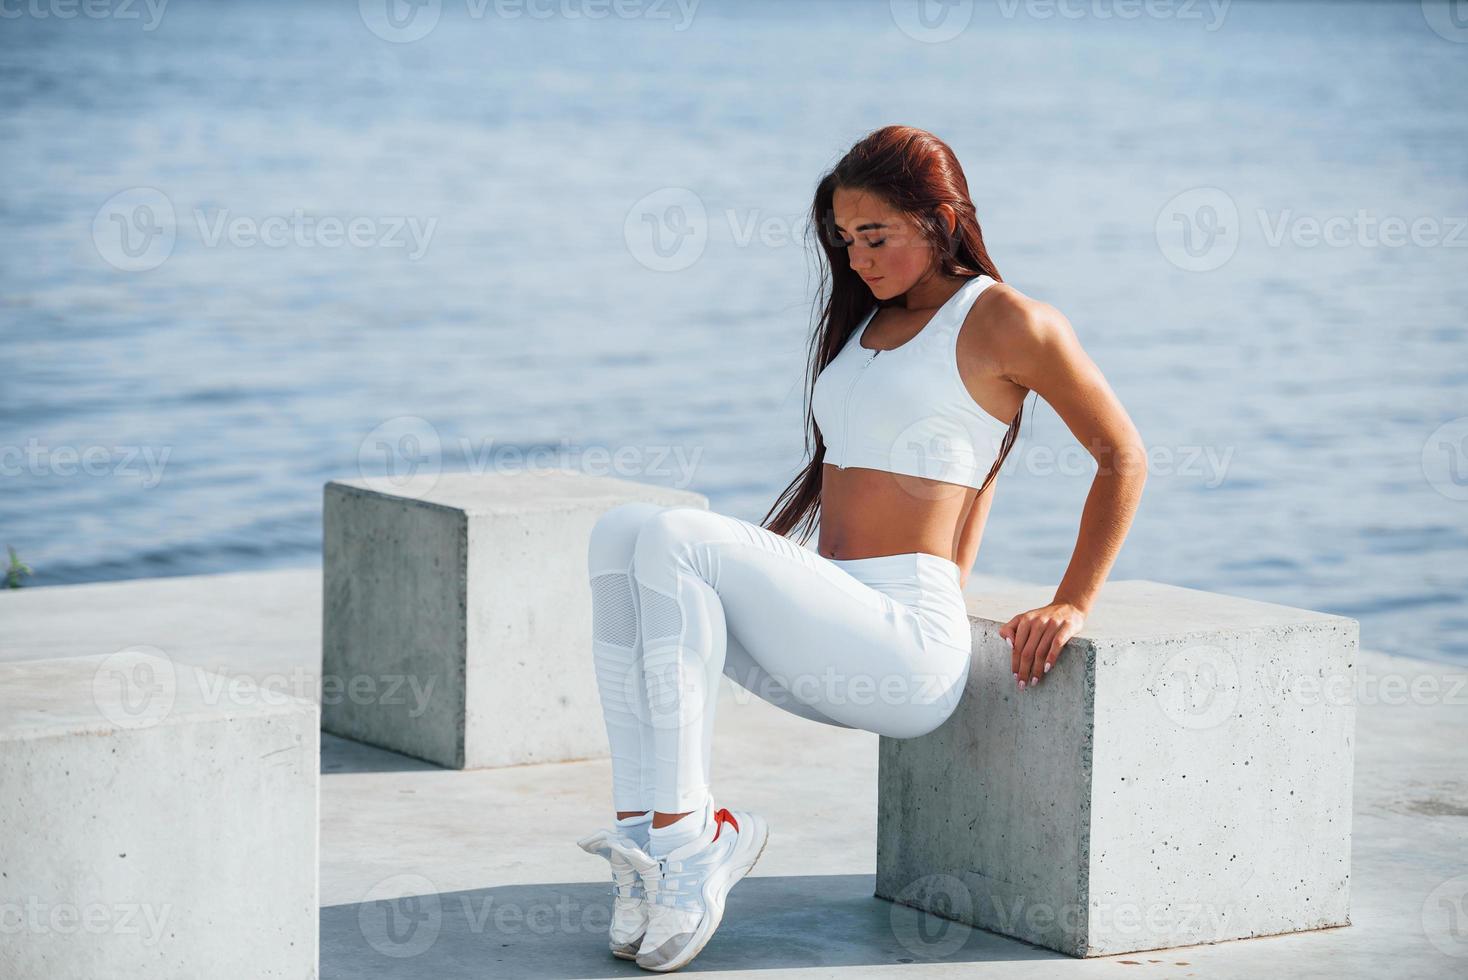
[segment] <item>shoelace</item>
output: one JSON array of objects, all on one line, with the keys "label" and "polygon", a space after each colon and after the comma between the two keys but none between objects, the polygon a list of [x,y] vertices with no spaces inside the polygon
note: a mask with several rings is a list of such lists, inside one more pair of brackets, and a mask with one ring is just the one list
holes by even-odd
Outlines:
[{"label": "shoelace", "polygon": [[651,907],[673,908],[696,908],[694,901],[698,890],[688,886],[697,884],[695,871],[683,869],[682,862],[670,862],[665,858],[658,858],[657,867],[644,874],[643,880],[646,896]]},{"label": "shoelace", "polygon": [[614,866],[612,870],[614,895],[620,898],[641,898],[642,888],[641,878],[632,866],[618,867]]}]

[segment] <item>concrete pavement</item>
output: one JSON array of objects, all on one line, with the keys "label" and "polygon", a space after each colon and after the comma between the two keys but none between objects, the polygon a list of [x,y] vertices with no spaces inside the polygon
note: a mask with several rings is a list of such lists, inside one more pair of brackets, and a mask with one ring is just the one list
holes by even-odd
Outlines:
[{"label": "concrete pavement", "polygon": [[[1060,976],[1461,978],[1468,969],[1468,669],[1363,651],[1359,668],[1351,920],[1349,927],[1082,961],[874,898],[877,735],[804,722],[724,681],[716,723],[715,800],[762,813],[771,823],[771,840],[754,872],[732,891],[722,928],[686,972],[801,976],[1048,977]],[[608,954],[604,937],[611,891],[605,863],[577,848],[574,840],[611,820],[609,762],[602,759],[459,772],[330,736],[322,736],[321,973],[322,978],[613,977],[647,973]],[[135,643],[155,647],[176,659],[311,693],[320,669],[320,569],[306,569],[21,589],[0,596],[0,661],[112,652]],[[975,576],[970,593],[994,581]]]}]

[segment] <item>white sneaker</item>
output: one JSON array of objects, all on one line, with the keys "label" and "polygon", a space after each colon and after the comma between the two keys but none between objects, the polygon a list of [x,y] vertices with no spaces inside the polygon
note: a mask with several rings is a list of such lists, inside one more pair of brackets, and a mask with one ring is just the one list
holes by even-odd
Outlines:
[{"label": "white sneaker", "polygon": [[715,811],[710,827],[698,838],[658,859],[644,852],[639,856],[629,855],[645,886],[650,921],[635,960],[639,966],[659,972],[675,971],[693,960],[708,942],[722,920],[727,892],[752,869],[768,841],[768,827],[764,819],[747,811],[722,809]]},{"label": "white sneaker", "polygon": [[608,827],[577,841],[578,846],[590,853],[606,858],[611,865],[614,896],[608,946],[614,956],[630,960],[635,959],[649,920],[645,889],[636,866],[652,860],[635,841],[617,829]]}]

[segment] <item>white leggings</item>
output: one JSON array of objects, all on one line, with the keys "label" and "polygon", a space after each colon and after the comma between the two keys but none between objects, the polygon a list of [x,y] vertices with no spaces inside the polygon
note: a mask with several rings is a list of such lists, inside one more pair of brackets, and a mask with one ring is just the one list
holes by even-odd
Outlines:
[{"label": "white leggings", "polygon": [[611,750],[614,810],[680,813],[699,810],[709,799],[713,723],[720,674],[772,704],[812,721],[907,739],[932,732],[952,714],[965,687],[970,665],[970,630],[957,564],[940,556],[918,552],[857,559],[832,559],[750,522],[702,509],[637,502],[613,506],[594,525],[588,550],[595,667]]}]

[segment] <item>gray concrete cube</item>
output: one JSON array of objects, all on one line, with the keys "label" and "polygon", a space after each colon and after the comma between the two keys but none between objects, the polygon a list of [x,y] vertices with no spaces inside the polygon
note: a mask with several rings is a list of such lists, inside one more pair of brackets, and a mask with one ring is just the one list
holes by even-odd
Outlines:
[{"label": "gray concrete cube", "polygon": [[591,655],[591,601],[587,557],[591,528],[603,512],[624,502],[645,501],[671,506],[708,507],[702,494],[571,471],[553,470],[487,474],[445,473],[403,495],[376,479],[330,481],[325,488],[324,516],[322,724],[326,731],[455,768],[478,768],[605,757],[607,742]]},{"label": "gray concrete cube", "polygon": [[8,980],[67,980],[97,977],[316,977],[318,968],[319,720],[315,703],[179,663],[144,647],[104,655],[0,663],[0,974]]},{"label": "gray concrete cube", "polygon": [[953,716],[932,734],[912,740],[880,739],[876,895],[1081,958],[1348,925],[1358,624],[1354,619],[1141,580],[1107,582],[1087,622],[1042,682],[1021,692],[1012,676],[1010,647],[997,630],[1017,613],[1049,603],[1054,588],[1020,583],[968,598],[975,656],[964,696]]}]

